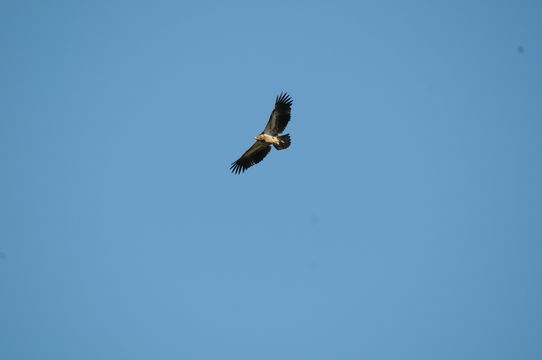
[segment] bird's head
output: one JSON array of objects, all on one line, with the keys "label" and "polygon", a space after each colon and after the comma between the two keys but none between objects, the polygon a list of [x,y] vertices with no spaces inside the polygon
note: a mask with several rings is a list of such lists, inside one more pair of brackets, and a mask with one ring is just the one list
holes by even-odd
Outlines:
[{"label": "bird's head", "polygon": [[263,141],[264,139],[263,134],[260,134],[260,135],[253,137],[257,140],[261,140]]}]

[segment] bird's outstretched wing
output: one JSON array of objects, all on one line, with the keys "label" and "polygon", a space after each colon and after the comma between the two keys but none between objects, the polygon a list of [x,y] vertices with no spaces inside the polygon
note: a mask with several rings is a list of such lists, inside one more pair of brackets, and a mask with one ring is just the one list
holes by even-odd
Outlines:
[{"label": "bird's outstretched wing", "polygon": [[239,159],[232,163],[230,169],[233,173],[238,174],[243,172],[252,166],[258,163],[264,159],[271,149],[271,145],[260,141],[256,141]]},{"label": "bird's outstretched wing", "polygon": [[281,93],[276,99],[275,107],[271,114],[268,122],[263,132],[264,133],[269,135],[276,136],[284,131],[291,117],[291,106],[293,102],[290,96],[286,93]]}]

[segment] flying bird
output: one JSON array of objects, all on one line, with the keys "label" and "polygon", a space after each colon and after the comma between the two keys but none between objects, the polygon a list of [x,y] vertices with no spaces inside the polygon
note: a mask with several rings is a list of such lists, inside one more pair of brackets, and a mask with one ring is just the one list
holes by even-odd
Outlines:
[{"label": "flying bird", "polygon": [[230,170],[236,174],[242,173],[250,167],[262,161],[270,151],[272,145],[278,150],[286,149],[291,145],[290,134],[280,135],[285,129],[291,117],[291,106],[293,102],[290,96],[286,93],[282,93],[277,96],[274,109],[271,114],[268,122],[261,134],[255,136],[256,142],[237,160],[231,164]]}]

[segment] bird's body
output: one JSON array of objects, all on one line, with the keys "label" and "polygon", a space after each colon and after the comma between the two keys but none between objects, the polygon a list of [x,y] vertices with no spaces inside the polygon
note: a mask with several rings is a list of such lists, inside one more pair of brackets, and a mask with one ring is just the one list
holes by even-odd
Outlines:
[{"label": "bird's body", "polygon": [[271,145],[275,145],[280,146],[285,142],[279,138],[281,137],[264,134],[261,134],[257,136],[256,135],[255,139]]},{"label": "bird's body", "polygon": [[255,139],[261,141],[274,145],[276,145],[280,144],[280,141],[277,136],[274,136],[265,134],[261,134],[257,136],[256,135]]},{"label": "bird's body", "polygon": [[288,148],[291,142],[289,134],[280,135],[285,129],[291,117],[291,106],[293,102],[290,96],[285,93],[281,93],[276,99],[275,107],[271,114],[268,122],[262,133],[255,137],[256,141],[239,159],[232,164],[230,169],[234,173],[238,174],[244,171],[263,160],[270,151],[272,146],[278,150],[282,150]]}]

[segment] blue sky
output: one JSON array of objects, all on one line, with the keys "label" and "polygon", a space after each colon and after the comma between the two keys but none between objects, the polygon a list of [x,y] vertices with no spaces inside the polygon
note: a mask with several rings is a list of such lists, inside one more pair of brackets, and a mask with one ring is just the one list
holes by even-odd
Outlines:
[{"label": "blue sky", "polygon": [[[542,359],[542,71],[542,5],[536,1],[447,2],[425,1],[250,2],[240,1],[2,1],[0,11],[0,359]],[[290,150],[271,153],[262,163],[235,177],[228,168],[249,146],[266,123],[277,94],[285,90],[293,97]]]}]

